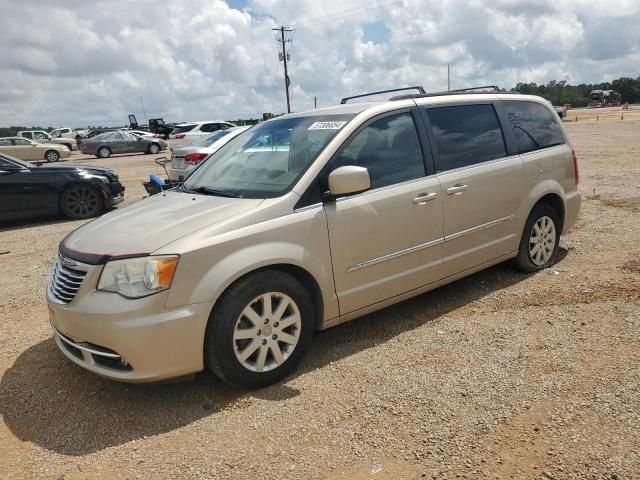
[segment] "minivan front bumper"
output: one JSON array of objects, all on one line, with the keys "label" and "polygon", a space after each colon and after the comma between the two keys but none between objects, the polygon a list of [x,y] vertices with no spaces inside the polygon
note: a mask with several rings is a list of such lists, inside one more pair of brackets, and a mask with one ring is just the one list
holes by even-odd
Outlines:
[{"label": "minivan front bumper", "polygon": [[80,298],[76,297],[69,304],[61,305],[48,295],[49,317],[56,343],[65,356],[78,365],[99,375],[116,380],[130,382],[150,382],[183,376],[203,370],[203,339],[210,308],[208,303],[193,304],[170,310],[164,307],[168,291],[140,299],[127,299],[117,294],[94,290]]}]

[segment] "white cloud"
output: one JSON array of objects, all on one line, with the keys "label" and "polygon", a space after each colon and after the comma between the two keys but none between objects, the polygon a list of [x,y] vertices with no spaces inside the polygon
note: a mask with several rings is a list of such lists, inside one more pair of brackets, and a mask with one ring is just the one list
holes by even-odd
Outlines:
[{"label": "white cloud", "polygon": [[[0,57],[0,125],[48,125],[125,124],[129,112],[142,119],[141,95],[149,116],[161,116],[170,121],[213,118],[259,117],[263,111],[281,112],[285,109],[282,66],[273,28],[282,24],[295,26],[289,48],[291,55],[292,105],[296,111],[313,107],[313,97],[318,95],[321,105],[335,103],[344,95],[391,87],[422,83],[430,91],[446,88],[446,64],[452,65],[454,87],[489,83],[509,87],[520,81],[545,82],[552,79],[585,82],[639,75],[640,53],[640,1],[622,0],[611,6],[598,0],[450,0],[437,3],[420,0],[252,0],[241,10],[232,8],[222,0],[176,0],[165,4],[150,0],[44,1],[0,0],[0,40],[5,49]],[[365,41],[364,25],[383,25],[383,41]]]}]

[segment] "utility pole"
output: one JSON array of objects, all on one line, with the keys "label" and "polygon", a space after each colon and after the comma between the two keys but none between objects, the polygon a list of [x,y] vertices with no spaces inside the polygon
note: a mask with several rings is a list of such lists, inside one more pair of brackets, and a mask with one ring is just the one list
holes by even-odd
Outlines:
[{"label": "utility pole", "polygon": [[144,105],[143,98],[141,95],[140,98],[144,115],[145,116],[145,120],[148,126],[148,120],[146,110]]},{"label": "utility pole", "polygon": [[451,83],[450,70],[450,66],[448,63],[447,68],[447,85],[448,83],[447,91],[450,91],[451,89]]},{"label": "utility pole", "polygon": [[291,41],[289,39],[285,41],[285,32],[291,32],[292,30],[282,26],[279,28],[275,28],[271,30],[275,31],[279,31],[281,34],[281,40],[277,40],[282,44],[282,50],[279,54],[280,60],[284,62],[284,67],[285,87],[287,106],[287,113],[291,113],[290,105],[289,88],[290,83],[288,73],[288,67],[287,62],[290,58],[286,52],[286,43]]},{"label": "utility pole", "polygon": [[314,108],[317,108],[317,96],[314,96]]}]

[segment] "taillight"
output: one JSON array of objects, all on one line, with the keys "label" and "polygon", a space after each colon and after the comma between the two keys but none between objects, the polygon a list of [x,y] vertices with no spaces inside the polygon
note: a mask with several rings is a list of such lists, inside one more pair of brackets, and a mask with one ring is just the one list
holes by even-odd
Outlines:
[{"label": "taillight", "polygon": [[185,136],[185,134],[176,134],[174,138],[177,139],[183,139]]},{"label": "taillight", "polygon": [[203,160],[209,155],[205,153],[193,153],[185,156],[184,159],[185,163],[193,165],[195,165],[199,163]]},{"label": "taillight", "polygon": [[572,157],[573,161],[574,171],[575,184],[578,185],[579,183],[579,169],[577,157],[575,151],[576,150],[572,150]]}]

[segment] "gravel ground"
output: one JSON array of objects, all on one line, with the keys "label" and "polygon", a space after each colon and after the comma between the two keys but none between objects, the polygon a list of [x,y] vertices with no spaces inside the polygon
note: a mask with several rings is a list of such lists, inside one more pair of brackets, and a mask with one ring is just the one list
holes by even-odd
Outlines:
[{"label": "gravel ground", "polygon": [[[72,365],[59,353],[49,334],[44,293],[49,264],[61,238],[81,222],[54,220],[0,228],[0,260],[0,478],[151,478],[282,479],[401,479],[405,478],[630,479],[640,477],[640,163],[640,116],[632,111],[621,122],[617,113],[590,120],[586,117],[566,123],[580,160],[584,201],[579,223],[563,237],[560,260],[553,268],[535,275],[515,274],[509,265],[500,265],[409,301],[319,334],[296,374],[280,384],[254,392],[235,391],[204,373],[189,382],[153,385],[127,385],[104,380]],[[116,167],[127,187],[127,203],[144,196],[140,181],[154,169],[151,156],[115,157],[107,160],[85,159],[75,152],[72,160]]]}]

